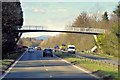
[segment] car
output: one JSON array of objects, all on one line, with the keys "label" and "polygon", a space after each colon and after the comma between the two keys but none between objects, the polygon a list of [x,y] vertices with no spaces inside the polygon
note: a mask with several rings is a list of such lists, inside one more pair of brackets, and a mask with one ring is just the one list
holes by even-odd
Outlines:
[{"label": "car", "polygon": [[34,52],[34,48],[30,47],[29,46],[28,51],[29,53],[33,53]]},{"label": "car", "polygon": [[53,50],[50,48],[45,48],[43,51],[43,57],[48,56],[48,55],[52,57],[53,57]]},{"label": "car", "polygon": [[59,46],[57,44],[54,48],[54,52],[58,52],[59,50]]},{"label": "car", "polygon": [[68,53],[72,53],[75,54],[76,50],[74,45],[68,45],[68,50],[67,48]]},{"label": "car", "polygon": [[37,47],[37,50],[41,50],[41,47]]},{"label": "car", "polygon": [[66,52],[67,47],[65,46],[67,45],[63,44],[60,46],[60,50],[62,53]]}]

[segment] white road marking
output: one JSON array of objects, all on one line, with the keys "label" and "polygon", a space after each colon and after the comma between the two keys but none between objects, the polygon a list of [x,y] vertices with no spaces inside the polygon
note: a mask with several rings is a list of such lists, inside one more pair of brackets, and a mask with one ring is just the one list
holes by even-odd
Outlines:
[{"label": "white road marking", "polygon": [[[77,66],[72,64],[66,60],[63,59],[59,57],[58,58],[65,62],[78,69],[86,73],[87,73],[92,76],[98,79],[101,78],[93,74],[89,71]],[[56,55],[56,57],[57,57],[57,56]]]},{"label": "white road marking", "polygon": [[51,78],[54,76],[50,75],[50,79]]},{"label": "white road marking", "polygon": [[48,69],[44,69],[47,71],[48,71]]},{"label": "white road marking", "polygon": [[2,80],[11,70],[16,64],[23,56],[26,52],[24,52],[16,61],[12,64],[10,68],[6,71],[5,72],[2,76],[1,74],[0,80]]},{"label": "white road marking", "polygon": [[[74,65],[67,61],[59,57],[58,56],[59,59],[67,63],[80,70],[86,73],[87,73],[92,76],[96,78],[100,78],[99,77],[93,74],[91,74],[91,72],[84,69],[75,65]],[[22,56],[18,58],[15,62],[16,63],[13,63],[11,67],[5,72],[6,73],[1,76],[3,77],[0,77],[0,80],[4,78],[11,70],[15,65],[23,56],[26,52],[25,52],[21,55]],[[44,69],[47,71],[48,71],[48,69]],[[50,77],[53,77],[51,74]],[[56,57],[57,57],[57,56],[56,55]]]}]

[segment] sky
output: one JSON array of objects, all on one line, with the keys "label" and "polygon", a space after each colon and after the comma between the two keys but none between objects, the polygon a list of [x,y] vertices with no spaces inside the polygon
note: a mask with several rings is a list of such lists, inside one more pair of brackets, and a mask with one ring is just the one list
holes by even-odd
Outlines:
[{"label": "sky", "polygon": [[[114,9],[115,11],[116,5],[117,7],[118,1],[116,0],[117,1],[113,0],[109,0],[109,3],[108,0],[103,0],[105,1],[99,0],[91,0],[93,1],[88,0],[84,0],[84,2],[79,0],[75,0],[74,2],[71,0],[67,1],[69,0],[58,0],[54,1],[56,0],[51,0],[51,2],[48,0],[29,0],[31,1],[24,0],[20,0],[21,2],[22,9],[23,11],[23,15],[24,21],[23,26],[29,25],[38,26],[43,26],[46,28],[44,29],[58,30],[62,30],[68,25],[73,23],[73,22],[80,13],[84,11],[85,12],[86,12],[90,15],[96,13],[101,13],[101,14],[106,11],[110,14],[111,13],[112,13]],[[26,33],[21,36],[24,37],[35,37],[43,35],[49,35],[53,36],[58,34],[60,33],[47,33],[43,32],[41,33]]]}]

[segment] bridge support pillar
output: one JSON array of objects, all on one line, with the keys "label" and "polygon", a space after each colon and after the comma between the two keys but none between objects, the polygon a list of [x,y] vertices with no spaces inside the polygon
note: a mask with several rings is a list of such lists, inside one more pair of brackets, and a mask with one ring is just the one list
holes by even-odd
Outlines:
[{"label": "bridge support pillar", "polygon": [[22,33],[20,33],[17,38],[15,43],[17,43],[22,35]]}]

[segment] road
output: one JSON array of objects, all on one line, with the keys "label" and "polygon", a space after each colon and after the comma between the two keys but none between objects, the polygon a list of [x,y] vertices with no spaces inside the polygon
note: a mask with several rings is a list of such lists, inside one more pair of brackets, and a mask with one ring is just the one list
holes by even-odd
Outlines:
[{"label": "road", "polygon": [[4,80],[40,80],[42,77],[42,80],[45,79],[51,79],[58,80],[62,78],[62,80],[68,80],[66,79],[73,80],[99,80],[97,79],[91,75],[75,67],[61,59],[55,56],[53,57],[42,57],[42,51],[35,51],[34,53],[30,53],[26,52],[25,53],[22,57],[10,71],[3,79]]},{"label": "road", "polygon": [[113,60],[108,58],[104,58],[100,57],[87,54],[80,53],[76,53],[76,55],[80,56],[91,59],[96,60],[105,61],[107,63],[118,65],[118,60]]}]

